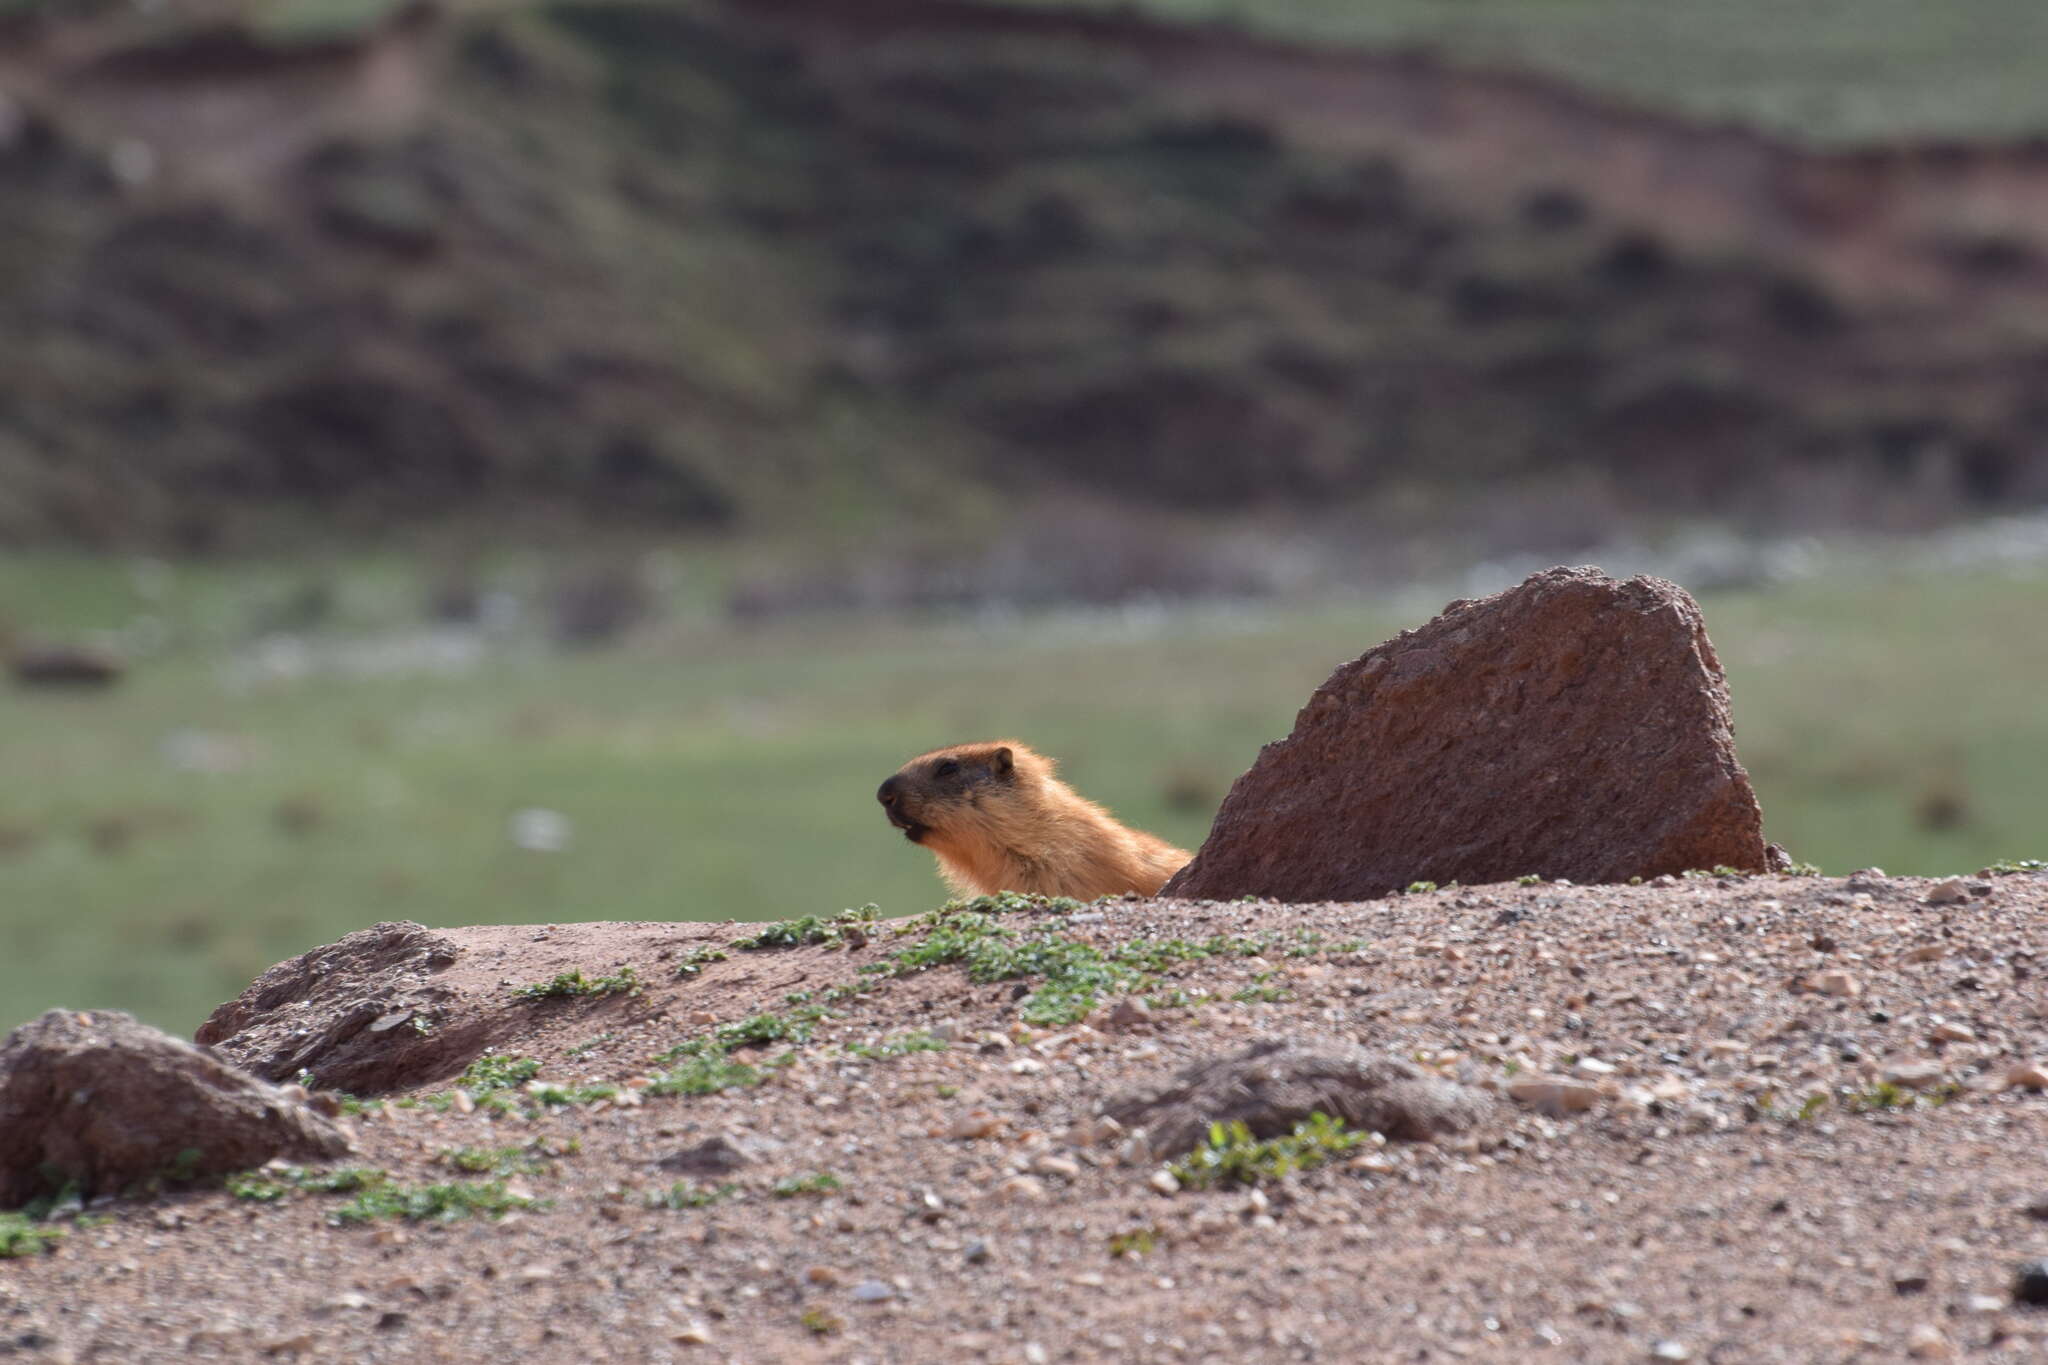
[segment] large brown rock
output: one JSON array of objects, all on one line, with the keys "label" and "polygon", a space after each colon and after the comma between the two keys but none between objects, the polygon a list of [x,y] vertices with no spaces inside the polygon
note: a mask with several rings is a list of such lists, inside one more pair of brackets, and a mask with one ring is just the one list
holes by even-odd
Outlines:
[{"label": "large brown rock", "polygon": [[1480,884],[1532,874],[1594,884],[1718,866],[1761,872],[1769,865],[1757,801],[1735,753],[1726,684],[1697,605],[1680,587],[1651,577],[1618,582],[1591,568],[1557,568],[1485,600],[1452,602],[1440,616],[1339,668],[1302,709],[1289,738],[1267,746],[1230,791],[1202,848],[1161,894],[1214,900],[1253,894],[1289,901],[1364,900],[1420,882]]},{"label": "large brown rock", "polygon": [[248,1076],[200,1049],[117,1012],[51,1010],[0,1041],[0,1209],[16,1207],[53,1187],[74,1182],[88,1194],[116,1192],[164,1176],[189,1179],[247,1169],[278,1156],[321,1160],[344,1155],[350,1146],[341,1127],[302,1104],[300,1094]]},{"label": "large brown rock", "polygon": [[1229,1056],[1196,1062],[1158,1090],[1122,1097],[1103,1110],[1127,1129],[1143,1129],[1152,1155],[1163,1158],[1179,1157],[1200,1144],[1214,1123],[1243,1122],[1254,1137],[1280,1136],[1316,1112],[1398,1139],[1422,1141],[1472,1130],[1494,1112],[1497,1103],[1485,1092],[1428,1074],[1406,1059],[1350,1045],[1305,1043],[1271,1038]]},{"label": "large brown rock", "polygon": [[271,967],[237,998],[216,1008],[194,1036],[255,1075],[274,1080],[297,1079],[304,1071],[314,1086],[362,1095],[385,1093],[457,1071],[495,1040],[492,1017],[474,1012],[448,1022],[442,1016],[457,994],[436,980],[461,954],[449,938],[411,922],[383,922]]}]

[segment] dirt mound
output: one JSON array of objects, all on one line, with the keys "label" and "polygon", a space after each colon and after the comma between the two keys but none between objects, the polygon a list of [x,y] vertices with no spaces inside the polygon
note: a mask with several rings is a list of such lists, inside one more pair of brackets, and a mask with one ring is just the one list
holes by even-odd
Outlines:
[{"label": "dirt mound", "polygon": [[641,997],[638,986],[619,979],[614,988],[549,984],[564,976],[598,982],[622,947],[641,949],[650,937],[667,946],[701,941],[696,926],[594,924],[558,927],[479,927],[436,932],[410,922],[386,922],[279,964],[264,973],[240,996],[214,1010],[194,1038],[257,1076],[278,1080],[310,1076],[310,1085],[357,1095],[380,1095],[455,1075],[483,1052],[597,1015],[608,1014]]},{"label": "dirt mound", "polygon": [[1758,804],[1735,753],[1726,684],[1697,606],[1680,587],[1647,576],[1620,583],[1593,569],[1558,568],[1486,600],[1453,602],[1440,616],[1340,667],[1309,701],[1288,738],[1267,746],[1227,796],[1205,845],[1163,894],[1207,899],[1253,894],[1297,901],[1371,898],[1416,883],[1479,885],[1530,875],[1595,884],[1719,867],[1754,872],[1768,868]]},{"label": "dirt mound", "polygon": [[329,1160],[350,1150],[347,1134],[332,1121],[304,1107],[302,1096],[246,1076],[199,1049],[117,1012],[77,1013],[55,1009],[15,1030],[0,1046],[0,1210],[73,1184],[86,1194],[113,1194],[159,1178],[190,1180],[246,1169],[279,1156]]},{"label": "dirt mound", "polygon": [[[1473,1359],[1814,1361],[1844,1355],[2037,1359],[2048,1349],[2048,1316],[2014,1299],[2017,1268],[2048,1254],[2039,1157],[2048,1028],[2037,1007],[2048,874],[1960,878],[1961,900],[1922,880],[1777,876],[1677,878],[1641,887],[1492,886],[1358,903],[1110,902],[1076,908],[1006,903],[847,933],[836,920],[782,926],[602,924],[451,929],[445,1017],[502,1016],[501,1052],[460,1082],[370,1102],[355,1119],[359,1152],[341,1169],[257,1171],[233,1187],[95,1204],[93,1228],[0,1221],[7,1339],[55,1359],[570,1359],[596,1341],[624,1359],[870,1360]],[[1156,1157],[1100,1119],[1105,1105],[1263,1042],[1244,1067],[1296,1056],[1400,1058],[1427,1079],[1496,1097],[1482,1126],[1446,1141],[1357,1145],[1342,1159],[1280,1177],[1243,1162],[1203,1190],[1163,1180]],[[607,992],[514,1001],[511,990],[576,970]],[[1150,1000],[1143,1028],[1115,1027],[1115,1001]],[[1282,1082],[1320,1091],[1304,1103],[1337,1105],[1313,1070]]]},{"label": "dirt mound", "polygon": [[1363,1049],[1307,1045],[1288,1039],[1270,1039],[1230,1056],[1203,1061],[1184,1070],[1172,1085],[1154,1093],[1125,1097],[1104,1111],[1129,1130],[1143,1129],[1152,1154],[1164,1158],[1179,1157],[1203,1141],[1213,1123],[1243,1123],[1254,1137],[1277,1137],[1317,1112],[1392,1138],[1419,1141],[1469,1131],[1484,1119],[1495,1103],[1487,1094],[1428,1073],[1412,1062]]}]

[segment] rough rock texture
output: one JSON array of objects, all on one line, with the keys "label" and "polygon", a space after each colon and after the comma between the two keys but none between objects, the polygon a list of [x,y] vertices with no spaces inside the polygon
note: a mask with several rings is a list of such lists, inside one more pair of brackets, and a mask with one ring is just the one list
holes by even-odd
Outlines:
[{"label": "rough rock texture", "polygon": [[1127,1096],[1104,1110],[1128,1129],[1144,1128],[1151,1151],[1159,1157],[1176,1157],[1198,1146],[1214,1122],[1242,1121],[1255,1137],[1282,1135],[1317,1111],[1397,1139],[1422,1141],[1471,1129],[1492,1111],[1496,1102],[1483,1092],[1427,1073],[1407,1060],[1361,1048],[1304,1045],[1290,1039],[1265,1040],[1231,1056],[1198,1063],[1182,1071],[1171,1086],[1150,1094]]},{"label": "rough rock texture", "polygon": [[1751,872],[1769,868],[1759,807],[1735,752],[1726,684],[1696,603],[1678,586],[1646,576],[1619,582],[1591,568],[1557,568],[1486,600],[1453,602],[1440,616],[1339,668],[1308,702],[1288,739],[1269,745],[1230,791],[1201,850],[1162,891],[1167,896],[1222,899],[1252,894],[1290,901],[1363,900],[1424,881],[1480,885],[1532,874],[1590,884],[1724,866]]},{"label": "rough rock texture", "polygon": [[270,968],[240,996],[216,1009],[194,1035],[253,1074],[277,1081],[311,1071],[317,1086],[360,1094],[382,1093],[458,1070],[490,1042],[485,1019],[471,1018],[443,1025],[440,1014],[455,993],[430,979],[456,962],[460,952],[452,940],[410,922],[384,922]]},{"label": "rough rock texture", "polygon": [[111,1193],[169,1173],[185,1179],[246,1169],[278,1156],[311,1159],[333,1158],[349,1151],[349,1139],[337,1125],[304,1106],[297,1093],[256,1080],[194,1046],[118,1013],[53,1010],[15,1030],[0,1046],[0,1208],[16,1207],[52,1186],[75,1182],[88,1193]]}]

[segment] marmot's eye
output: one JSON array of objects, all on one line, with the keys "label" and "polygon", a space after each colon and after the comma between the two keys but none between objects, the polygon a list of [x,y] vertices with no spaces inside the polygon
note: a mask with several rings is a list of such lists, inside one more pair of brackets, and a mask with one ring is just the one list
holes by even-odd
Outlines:
[{"label": "marmot's eye", "polygon": [[953,776],[959,772],[960,764],[956,760],[946,759],[934,766],[933,773],[934,778],[941,779]]}]

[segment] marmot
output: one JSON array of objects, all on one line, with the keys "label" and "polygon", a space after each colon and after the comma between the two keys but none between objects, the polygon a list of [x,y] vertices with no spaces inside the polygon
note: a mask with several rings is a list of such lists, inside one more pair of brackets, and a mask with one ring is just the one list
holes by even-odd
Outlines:
[{"label": "marmot", "polygon": [[1192,855],[1156,837],[1124,826],[1102,807],[1083,798],[1056,777],[1053,762],[1017,741],[1001,740],[950,746],[915,757],[882,784],[877,794],[891,824],[936,854],[943,877],[962,895],[990,894],[1006,890],[1087,900],[1129,892],[1153,895]]}]

